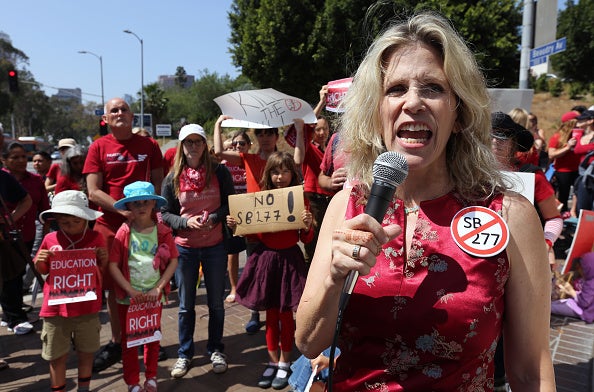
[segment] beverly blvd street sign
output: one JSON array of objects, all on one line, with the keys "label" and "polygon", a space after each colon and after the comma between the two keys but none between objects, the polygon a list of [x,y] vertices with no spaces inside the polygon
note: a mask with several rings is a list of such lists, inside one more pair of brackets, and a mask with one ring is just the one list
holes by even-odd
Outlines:
[{"label": "beverly blvd street sign", "polygon": [[547,62],[548,56],[561,52],[566,50],[566,36],[557,40],[542,46],[532,49],[530,53],[530,67],[535,66]]}]

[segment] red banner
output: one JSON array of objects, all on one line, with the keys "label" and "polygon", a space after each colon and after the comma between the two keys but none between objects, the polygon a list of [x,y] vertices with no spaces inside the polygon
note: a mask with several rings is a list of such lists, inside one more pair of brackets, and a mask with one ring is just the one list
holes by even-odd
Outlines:
[{"label": "red banner", "polygon": [[157,300],[153,302],[132,303],[129,307],[126,319],[127,347],[129,348],[152,342],[161,340],[162,336],[160,329],[161,313],[161,302]]},{"label": "red banner", "polygon": [[571,270],[572,264],[574,259],[580,257],[585,253],[592,252],[594,251],[594,211],[592,211],[581,209],[576,229],[571,246],[566,258],[565,263],[561,272],[565,273]]},{"label": "red banner", "polygon": [[99,270],[97,264],[95,249],[79,249],[77,250],[69,250],[55,251],[50,260],[50,269],[49,276],[46,283],[50,287],[48,303],[50,305],[97,300],[97,290],[99,275]]},{"label": "red banner", "polygon": [[352,78],[345,78],[343,79],[328,82],[328,91],[326,103],[326,110],[332,112],[336,112],[341,113],[345,111],[341,106],[343,100],[352,82]]}]

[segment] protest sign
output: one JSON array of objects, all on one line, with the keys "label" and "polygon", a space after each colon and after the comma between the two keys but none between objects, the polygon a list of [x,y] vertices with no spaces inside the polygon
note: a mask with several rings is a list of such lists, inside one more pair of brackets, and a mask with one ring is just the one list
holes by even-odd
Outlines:
[{"label": "protest sign", "polygon": [[156,341],[160,341],[162,337],[160,329],[161,311],[161,300],[150,302],[131,303],[127,311],[126,322],[127,346],[129,348]]},{"label": "protest sign", "polygon": [[345,96],[352,83],[352,78],[346,78],[342,79],[328,82],[328,91],[325,108],[327,111],[340,113],[344,112],[344,108],[342,107],[342,103]]},{"label": "protest sign", "polygon": [[224,127],[261,128],[282,127],[293,123],[294,118],[299,118],[303,119],[305,123],[316,123],[317,120],[312,108],[308,103],[301,99],[287,95],[271,88],[266,89],[239,91],[230,93],[217,97],[214,100],[220,108],[223,114],[227,115],[233,118],[225,120],[220,125]]},{"label": "protest sign", "polygon": [[304,207],[303,186],[296,186],[244,194],[230,195],[229,200],[230,215],[234,218],[237,223],[235,235],[240,235],[288,230],[294,230],[306,228],[301,218]]},{"label": "protest sign", "polygon": [[50,267],[49,276],[46,283],[50,287],[48,300],[48,304],[51,305],[97,300],[97,290],[99,275],[99,269],[97,265],[96,254],[95,249],[79,249],[77,250],[69,250],[55,251],[53,256],[50,259]]},{"label": "protest sign", "polygon": [[586,210],[581,209],[576,228],[571,246],[567,255],[563,268],[561,272],[566,273],[570,271],[572,266],[573,260],[581,256],[585,253],[594,251],[594,211]]},{"label": "protest sign", "polygon": [[518,172],[502,171],[503,176],[510,182],[512,186],[511,189],[527,198],[534,205],[535,179],[535,174],[526,172]]}]

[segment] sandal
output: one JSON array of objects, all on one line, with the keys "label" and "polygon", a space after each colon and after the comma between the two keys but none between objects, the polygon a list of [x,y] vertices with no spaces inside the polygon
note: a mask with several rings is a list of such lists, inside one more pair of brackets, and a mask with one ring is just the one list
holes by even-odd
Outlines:
[{"label": "sandal", "polygon": [[230,294],[225,298],[225,302],[228,303],[234,303],[235,301],[235,296],[236,298],[235,294]]},{"label": "sandal", "polygon": [[157,392],[157,381],[156,377],[148,379],[147,379],[144,384],[144,392]]},{"label": "sandal", "polygon": [[128,392],[144,392],[144,389],[138,384],[134,384],[136,385],[128,385]]}]

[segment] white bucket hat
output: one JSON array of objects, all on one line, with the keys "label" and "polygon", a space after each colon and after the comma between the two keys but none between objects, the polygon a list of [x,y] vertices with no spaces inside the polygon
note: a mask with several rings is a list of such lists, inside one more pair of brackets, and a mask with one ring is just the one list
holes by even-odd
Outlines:
[{"label": "white bucket hat", "polygon": [[65,214],[75,216],[90,221],[95,220],[103,215],[103,213],[92,209],[88,207],[88,198],[82,191],[66,190],[55,195],[52,201],[51,209],[44,211],[40,214],[39,218],[42,223],[45,223],[45,219],[51,218],[53,213]]}]

